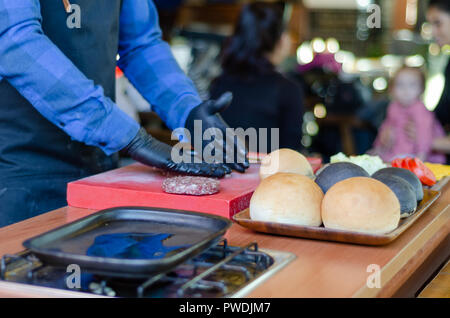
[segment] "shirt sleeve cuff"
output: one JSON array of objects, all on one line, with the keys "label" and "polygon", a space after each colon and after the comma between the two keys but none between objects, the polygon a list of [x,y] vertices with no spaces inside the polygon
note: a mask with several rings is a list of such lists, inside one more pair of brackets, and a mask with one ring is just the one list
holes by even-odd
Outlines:
[{"label": "shirt sleeve cuff", "polygon": [[195,96],[186,96],[178,103],[181,106],[179,107],[183,110],[180,112],[180,116],[178,119],[178,125],[173,126],[174,133],[178,140],[183,142],[188,140],[184,134],[182,132],[183,130],[186,126],[186,122],[191,111],[202,103],[202,101],[199,97]]},{"label": "shirt sleeve cuff", "polygon": [[140,125],[118,107],[114,105],[111,109],[111,113],[107,115],[102,123],[95,131],[91,139],[94,145],[102,149],[105,154],[110,155],[119,151],[128,145],[137,134],[140,128]]}]

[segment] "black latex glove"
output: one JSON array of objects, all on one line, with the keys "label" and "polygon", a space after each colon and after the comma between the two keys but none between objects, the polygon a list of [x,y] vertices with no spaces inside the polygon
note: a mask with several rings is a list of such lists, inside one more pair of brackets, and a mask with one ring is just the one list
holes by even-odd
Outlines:
[{"label": "black latex glove", "polygon": [[[196,138],[202,138],[204,131],[210,128],[217,128],[222,132],[224,140],[226,137],[226,128],[229,128],[219,113],[228,107],[232,100],[232,94],[228,92],[223,94],[219,99],[206,101],[195,108],[190,113],[186,122],[186,129],[188,129],[191,135],[191,138],[195,138],[194,133],[194,121],[198,120],[202,120],[202,136]],[[239,142],[233,138],[233,140],[227,140],[220,144],[223,154],[223,159],[222,163],[226,164],[230,168],[243,173],[249,166],[247,155],[247,150],[243,141]],[[192,141],[192,145],[197,152],[203,151],[206,145],[210,144],[212,140],[206,140],[202,142],[202,149],[195,149],[196,145]],[[234,158],[229,158],[228,159],[226,149],[233,146],[234,150]],[[233,163],[227,163],[227,159],[232,161],[229,161]],[[225,144],[226,148],[222,145]]]},{"label": "black latex glove", "polygon": [[171,155],[172,147],[157,140],[146,132],[145,129],[141,128],[136,136],[127,147],[123,150],[135,160],[146,165],[153,166],[162,169],[192,175],[214,177],[223,177],[226,173],[231,173],[231,169],[222,164],[194,163],[193,158],[191,163],[177,163],[173,161]]}]

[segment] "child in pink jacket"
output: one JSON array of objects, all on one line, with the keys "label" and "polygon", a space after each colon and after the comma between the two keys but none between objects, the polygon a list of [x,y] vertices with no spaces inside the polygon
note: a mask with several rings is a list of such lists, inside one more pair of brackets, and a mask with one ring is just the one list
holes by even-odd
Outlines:
[{"label": "child in pink jacket", "polygon": [[[435,138],[445,136],[444,130],[435,118],[434,114],[427,109],[421,100],[421,96],[424,91],[425,83],[425,78],[423,74],[419,69],[410,67],[403,67],[397,72],[392,81],[391,92],[393,99],[388,108],[386,118],[381,126],[377,137],[374,143],[374,148],[369,153],[380,156],[386,163],[398,157],[409,156],[417,157],[423,161],[438,163],[445,163],[446,159],[444,155],[432,151],[432,143]],[[414,125],[413,129],[415,137],[413,140],[407,133],[408,125]]]}]

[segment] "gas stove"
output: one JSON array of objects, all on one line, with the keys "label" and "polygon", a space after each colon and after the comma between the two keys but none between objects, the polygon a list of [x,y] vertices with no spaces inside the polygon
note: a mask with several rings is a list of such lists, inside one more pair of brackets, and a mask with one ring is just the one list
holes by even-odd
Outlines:
[{"label": "gas stove", "polygon": [[148,277],[143,278],[107,277],[100,274],[85,271],[81,268],[77,274],[76,268],[63,268],[44,263],[28,250],[14,255],[4,255],[1,260],[0,269],[0,289],[2,293],[20,296],[81,297],[103,296],[107,297],[146,298],[206,298],[243,297],[260,284],[296,258],[294,254],[290,253],[263,249],[259,249],[257,243],[252,243],[242,247],[229,246],[226,239],[222,239],[219,243],[184,263],[164,272],[160,272]]}]

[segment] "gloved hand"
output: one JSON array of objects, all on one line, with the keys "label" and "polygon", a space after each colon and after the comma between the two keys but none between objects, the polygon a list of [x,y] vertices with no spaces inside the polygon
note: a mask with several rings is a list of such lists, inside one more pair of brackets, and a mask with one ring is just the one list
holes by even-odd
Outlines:
[{"label": "gloved hand", "polygon": [[135,138],[123,150],[135,160],[144,164],[166,170],[183,173],[200,176],[217,177],[223,177],[226,173],[231,173],[231,169],[222,164],[194,163],[194,159],[189,163],[182,162],[178,163],[174,162],[171,157],[172,147],[157,140],[146,132],[145,129],[141,128]]},{"label": "gloved hand", "polygon": [[[195,149],[198,148],[195,142],[193,142],[194,149],[198,152],[203,151],[206,145],[210,144],[212,140],[203,140],[203,135],[204,131],[210,128],[218,128],[222,133],[224,141],[219,141],[223,156],[222,163],[235,170],[243,173],[249,166],[247,155],[247,150],[244,141],[238,141],[234,138],[227,138],[226,132],[226,128],[229,128],[219,113],[227,108],[230,104],[232,100],[232,94],[228,92],[223,94],[219,99],[206,101],[192,110],[189,115],[186,122],[186,129],[191,133],[191,139],[197,138],[201,138],[202,142],[202,149]],[[200,120],[201,120],[202,128],[202,136],[195,136],[194,131],[194,122]],[[234,158],[227,157],[227,153],[234,153]]]}]

